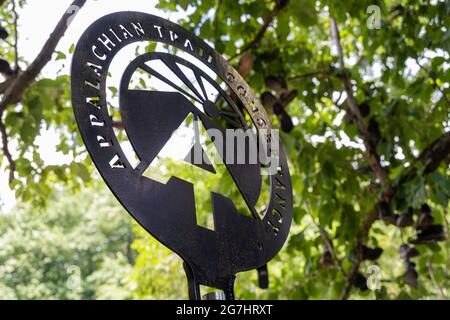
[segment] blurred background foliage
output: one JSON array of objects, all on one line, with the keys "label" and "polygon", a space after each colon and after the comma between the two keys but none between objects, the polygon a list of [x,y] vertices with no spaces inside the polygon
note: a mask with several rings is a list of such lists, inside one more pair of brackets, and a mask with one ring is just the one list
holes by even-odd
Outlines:
[{"label": "blurred background foliage", "polygon": [[[238,275],[236,293],[240,299],[431,299],[447,299],[449,294],[449,281],[448,201],[450,190],[449,168],[450,52],[450,1],[389,0],[327,1],[299,0],[160,0],[157,8],[166,12],[186,12],[187,18],[178,22],[211,44],[235,66],[256,92],[279,100],[282,110],[262,99],[276,126],[284,129],[280,136],[288,154],[294,190],[294,221],[290,238],[282,252],[269,265],[270,289],[257,289],[257,273],[252,271]],[[40,77],[28,85],[19,100],[10,102],[1,115],[1,123],[9,141],[15,141],[13,166],[10,184],[20,202],[11,212],[0,214],[0,299],[180,299],[188,296],[180,259],[153,239],[128,217],[100,180],[80,140],[70,103],[69,76],[62,74],[52,79]],[[29,65],[26,61],[17,61],[14,49],[14,15],[11,1],[0,1],[1,30],[0,55],[11,67],[1,70],[0,93]],[[54,130],[59,140],[58,150],[74,160],[68,165],[47,165],[42,159],[37,141],[43,130]],[[205,204],[213,182],[205,178],[199,198]],[[51,62],[72,55],[73,47],[64,52],[54,52]],[[5,168],[11,169],[4,142],[0,158]],[[186,179],[193,173],[180,170],[175,175]],[[230,185],[224,184],[219,187],[233,198]],[[26,1],[17,1],[16,6],[27,6]]]}]

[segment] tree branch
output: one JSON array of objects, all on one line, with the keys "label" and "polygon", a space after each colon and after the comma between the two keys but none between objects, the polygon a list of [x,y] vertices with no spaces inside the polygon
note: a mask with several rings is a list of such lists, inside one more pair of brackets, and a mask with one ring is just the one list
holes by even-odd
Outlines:
[{"label": "tree branch", "polygon": [[15,163],[11,154],[9,150],[8,143],[8,137],[7,133],[6,128],[3,122],[0,119],[0,130],[2,141],[2,147],[4,155],[6,158],[9,164],[9,182],[10,184],[14,181],[15,177],[14,178],[15,168]]},{"label": "tree branch", "polygon": [[369,215],[365,219],[362,226],[357,235],[356,240],[355,253],[356,251],[356,260],[353,264],[349,274],[347,278],[347,283],[341,295],[341,300],[347,300],[350,294],[357,273],[363,260],[362,257],[362,247],[368,235],[372,225],[377,220],[378,216],[376,206]]},{"label": "tree branch", "polygon": [[[330,253],[335,264],[339,269],[344,277],[348,276],[347,275],[342,265],[342,262],[337,255],[334,249],[333,243],[332,242],[329,237],[327,232],[326,231],[320,224],[316,222],[314,216],[310,213],[309,212],[312,221],[319,231],[321,235],[322,241],[324,245],[328,252],[330,252]],[[307,205],[310,209],[310,205],[308,201],[307,200]]]},{"label": "tree branch", "polygon": [[14,70],[17,72],[19,69],[19,64],[18,66],[19,61],[18,50],[18,16],[16,8],[16,4],[15,0],[12,0],[12,8],[14,15],[14,51],[15,65]]},{"label": "tree branch", "polygon": [[283,9],[288,5],[289,1],[290,0],[278,0],[280,1],[276,1],[276,5],[273,9],[264,20],[264,22],[260,29],[252,41],[246,44],[240,51],[240,52],[231,57],[229,60],[230,61],[241,55],[245,52],[258,45],[264,36],[265,33],[275,18],[280,12]]},{"label": "tree branch", "polygon": [[[70,19],[74,13],[69,10],[67,10],[58,23],[36,58],[24,72],[19,72],[15,79],[11,83],[9,87],[4,92],[3,98],[0,102],[0,116],[5,111],[8,106],[19,102],[24,92],[39,74],[44,67],[51,59],[57,45],[67,29],[70,23]],[[75,0],[69,8],[76,5],[79,8],[83,7],[87,0]]]},{"label": "tree branch", "polygon": [[382,166],[376,152],[376,148],[371,141],[370,134],[362,116],[359,109],[359,105],[354,97],[353,87],[347,70],[345,69],[344,56],[340,40],[339,32],[336,20],[331,16],[330,22],[332,37],[336,47],[339,61],[340,72],[339,77],[343,83],[344,89],[347,95],[347,99],[351,115],[352,115],[357,128],[358,132],[364,143],[369,164],[376,176],[382,184],[388,181],[388,173]]},{"label": "tree branch", "polygon": [[430,173],[437,169],[441,162],[447,159],[450,153],[450,132],[446,132],[440,137],[431,143],[427,148],[422,151],[417,160],[421,162],[426,166],[425,173]]},{"label": "tree branch", "polygon": [[[450,154],[450,132],[447,132],[427,146],[422,152],[416,160],[421,162],[426,166],[425,173],[429,173],[437,169],[442,162],[447,160]],[[357,252],[357,258],[351,269],[347,280],[347,284],[342,293],[341,299],[345,300],[349,297],[354,281],[356,275],[362,262],[361,251],[362,245],[364,244],[372,225],[378,218],[378,213],[375,207],[365,219],[361,228],[356,237],[356,245],[355,249]],[[383,201],[389,202],[393,199],[396,189],[392,189],[392,192],[384,196],[377,204]],[[400,180],[402,184],[413,178],[416,171],[405,174],[404,178]]]},{"label": "tree branch", "polygon": [[322,239],[327,249],[331,254],[333,259],[334,260],[336,265],[342,273],[345,277],[346,275],[346,273],[342,265],[342,263],[338,256],[337,256],[332,243],[328,236],[327,232],[326,231],[323,227],[319,226],[317,227],[319,228],[321,235]]},{"label": "tree branch", "polygon": [[[360,112],[359,105],[354,96],[353,88],[348,71],[345,67],[344,55],[340,39],[339,29],[336,20],[330,16],[331,37],[336,47],[340,70],[339,77],[343,83],[344,89],[347,95],[347,100],[349,107],[349,111],[353,119],[359,134],[363,141],[365,146],[368,163],[377,178],[385,187],[383,194],[379,202],[385,201],[388,202],[392,199],[394,192],[393,188],[389,185],[388,173],[382,166],[379,158],[376,152],[376,147],[373,143],[368,129]],[[347,283],[342,293],[341,299],[346,300],[349,296],[356,276],[363,259],[362,249],[371,227],[378,217],[376,206],[369,215],[365,219],[362,226],[357,235],[355,243],[355,249],[356,259],[347,278]]]},{"label": "tree branch", "polygon": [[3,94],[4,92],[10,85],[14,79],[14,77],[7,77],[4,82],[0,83],[0,94]]}]

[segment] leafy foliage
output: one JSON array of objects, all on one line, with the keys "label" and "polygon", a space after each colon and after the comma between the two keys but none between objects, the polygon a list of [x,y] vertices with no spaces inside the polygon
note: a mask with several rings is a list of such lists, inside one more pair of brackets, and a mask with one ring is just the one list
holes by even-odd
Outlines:
[{"label": "leafy foliage", "polygon": [[[431,144],[449,131],[450,83],[449,57],[450,51],[450,3],[446,1],[394,0],[383,1],[243,0],[161,0],[158,5],[161,10],[186,12],[186,18],[179,23],[208,41],[238,69],[257,93],[275,93],[267,78],[284,79],[287,91],[294,94],[295,99],[283,105],[295,126],[292,131],[280,133],[289,158],[294,190],[294,226],[287,246],[269,266],[271,283],[268,291],[257,289],[255,271],[239,275],[236,291],[241,298],[332,299],[343,297],[350,284],[352,298],[404,299],[413,298],[445,298],[449,293],[449,240],[416,245],[420,255],[406,260],[400,257],[399,246],[421,235],[415,226],[402,228],[386,223],[386,219],[370,219],[380,206],[393,219],[410,214],[415,225],[423,216],[423,204],[430,206],[434,224],[444,226],[448,234],[448,203],[450,187],[448,153],[442,155],[437,163],[432,156],[422,161],[421,155]],[[9,107],[2,117],[11,140],[19,141],[15,163],[18,176],[11,185],[19,199],[33,202],[33,206],[24,205],[9,216],[1,216],[1,295],[16,298],[112,298],[185,298],[186,290],[180,260],[153,240],[138,226],[134,226],[136,260],[126,260],[128,224],[105,223],[87,212],[98,212],[97,202],[108,197],[92,197],[88,192],[73,197],[49,198],[55,188],[72,191],[99,186],[91,178],[93,169],[78,135],[69,102],[69,76],[61,75],[54,79],[38,78],[26,91],[20,102]],[[42,160],[36,139],[49,127],[59,136],[58,149],[74,161],[70,164],[48,165]],[[381,181],[374,170],[355,117],[343,79],[348,79],[361,115],[360,122],[369,132],[368,143],[374,147],[375,157],[387,174],[387,181]],[[68,276],[65,265],[80,265],[84,287],[80,292],[68,290],[65,284]],[[14,17],[8,2],[0,8],[1,26],[9,35],[7,40],[14,35]],[[383,254],[375,261],[363,259],[359,250],[363,244],[371,248],[383,248]],[[331,17],[337,21],[345,69],[340,64],[340,55],[331,31]],[[354,271],[374,285],[380,280],[378,290],[359,291]],[[15,58],[11,44],[0,40],[0,54],[12,65]],[[378,19],[368,8],[377,5],[380,11],[380,28],[371,28],[367,19]],[[416,289],[405,276],[408,267],[418,272],[418,284]],[[267,109],[277,127],[282,119],[273,106]],[[181,178],[193,177],[194,172],[183,171],[175,173]],[[204,191],[198,198],[206,207],[209,195]],[[204,178],[204,190],[211,190],[213,181]],[[224,184],[220,188],[234,197],[228,185]],[[34,208],[44,206],[48,203],[49,207],[38,214]],[[55,53],[54,60],[64,59],[65,53]],[[100,229],[102,234],[91,235],[89,230]],[[385,203],[385,197],[390,189],[395,191]],[[5,155],[0,153],[0,161],[7,163]],[[108,212],[118,212],[109,203]],[[118,237],[111,243],[104,239]],[[366,228],[367,236],[359,237]],[[125,276],[131,268],[131,278]]]},{"label": "leafy foliage", "polygon": [[44,209],[38,209],[27,204],[21,205],[9,214],[0,217],[0,298],[5,299],[120,299],[129,297],[129,290],[126,290],[126,282],[134,261],[134,255],[130,247],[133,237],[131,220],[107,194],[103,186],[96,189],[100,192],[95,193],[90,190],[79,193],[75,196],[58,192],[49,200],[50,205]]},{"label": "leafy foliage", "polygon": [[[330,15],[336,19],[340,28],[340,38],[348,75],[352,82],[355,98],[360,105],[366,104],[364,123],[370,129],[376,126],[371,135],[382,165],[390,174],[389,182],[397,191],[390,205],[391,212],[401,215],[412,210],[417,217],[423,202],[432,206],[435,223],[445,223],[449,192],[448,163],[429,174],[417,160],[418,154],[448,129],[449,92],[448,43],[449,4],[445,2],[399,1],[246,1],[195,1],[172,2],[160,1],[159,8],[170,11],[188,10],[190,18],[179,22],[208,40],[240,70],[246,59],[252,59],[252,68],[244,74],[251,87],[261,93],[268,90],[266,77],[280,77],[286,80],[289,90],[296,90],[298,96],[286,109],[296,125],[295,130],[281,135],[289,156],[295,197],[294,228],[288,247],[269,267],[273,282],[268,293],[245,291],[245,297],[300,298],[338,298],[342,295],[348,274],[355,259],[355,239],[363,223],[385,190],[370,168],[361,138],[348,110],[348,104],[338,65],[339,60],[330,33]],[[411,228],[399,229],[379,221],[372,226],[368,241],[369,246],[384,248],[382,258],[376,263],[381,269],[381,289],[371,292],[353,291],[354,297],[395,298],[442,296],[439,287],[448,288],[446,282],[433,282],[432,278],[445,278],[445,266],[448,260],[448,243],[419,246],[418,270],[420,277],[418,289],[406,287],[402,275],[405,271],[398,253],[398,247],[416,233]],[[325,269],[320,266],[325,251],[329,250],[323,240],[324,231],[332,243],[335,254],[340,262]],[[379,5],[381,29],[369,29],[367,7]],[[282,7],[260,40],[255,42],[263,24],[278,6]],[[371,280],[369,267],[375,263],[367,260],[360,269],[363,275]],[[426,267],[435,255],[443,264],[435,264],[434,273]],[[250,56],[235,57],[242,48],[248,48]],[[405,181],[404,176],[415,169],[416,177]],[[255,280],[255,273],[241,277]]]}]

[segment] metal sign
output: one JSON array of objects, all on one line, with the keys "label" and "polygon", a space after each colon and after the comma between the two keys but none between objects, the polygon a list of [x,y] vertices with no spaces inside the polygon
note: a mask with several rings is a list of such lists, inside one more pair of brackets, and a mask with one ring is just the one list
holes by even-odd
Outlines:
[{"label": "metal sign", "polygon": [[[96,167],[115,196],[131,215],[156,239],[175,252],[183,259],[188,281],[190,299],[201,299],[200,284],[224,291],[226,299],[234,299],[233,285],[237,272],[259,268],[261,275],[268,270],[263,268],[281,249],[287,238],[292,218],[292,191],[287,161],[282,148],[271,147],[276,139],[267,115],[249,86],[221,55],[192,33],[169,21],[156,16],[138,12],[120,12],[105,16],[91,25],[80,38],[74,53],[71,75],[72,101],[77,123],[85,144]],[[253,217],[240,214],[232,200],[223,195],[211,191],[211,203],[215,229],[211,230],[197,225],[193,184],[174,176],[165,184],[144,176],[144,172],[188,115],[192,115],[209,132],[213,131],[227,137],[226,130],[246,129],[258,142],[258,160],[254,162],[223,161]],[[133,166],[122,149],[108,108],[106,83],[111,62],[122,48],[136,42],[148,42],[162,44],[172,49],[172,53],[154,51],[132,58],[122,77],[119,96],[121,124],[139,160],[139,165]],[[130,85],[133,75],[138,70],[156,79],[173,90],[134,90]],[[260,215],[255,208],[261,193],[263,177],[260,170],[269,167],[270,199],[265,205],[264,215]],[[214,167],[202,157],[201,162],[191,163],[216,175]],[[151,66],[156,60],[171,72],[164,73]],[[218,152],[223,159],[233,152],[223,150]],[[208,90],[215,90],[216,94],[213,100],[208,94]],[[199,67],[200,63],[206,66],[215,76]],[[195,142],[192,151],[203,150]],[[214,146],[219,149],[219,139],[214,139]],[[230,138],[224,138],[222,145],[228,145]],[[183,58],[174,52],[185,52]]]}]

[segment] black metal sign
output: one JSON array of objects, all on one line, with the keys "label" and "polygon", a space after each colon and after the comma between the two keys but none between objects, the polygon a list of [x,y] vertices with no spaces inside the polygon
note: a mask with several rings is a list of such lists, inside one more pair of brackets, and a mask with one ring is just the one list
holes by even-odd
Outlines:
[{"label": "black metal sign", "polygon": [[[271,147],[275,139],[269,119],[259,101],[246,83],[221,55],[193,34],[170,21],[148,14],[136,12],[120,12],[103,17],[90,26],[80,39],[74,53],[72,65],[72,102],[79,129],[91,157],[101,175],[113,193],[130,214],[155,238],[178,254],[183,260],[188,279],[190,299],[200,299],[200,284],[223,290],[227,299],[234,299],[233,287],[236,273],[253,269],[264,270],[264,266],[280,251],[287,238],[292,218],[292,191],[286,156],[281,148]],[[170,138],[172,134],[190,113],[206,128],[225,135],[226,129],[251,129],[255,139],[262,142],[257,153],[264,155],[255,162],[224,162],[253,217],[241,215],[231,200],[223,195],[211,192],[211,202],[215,228],[211,230],[197,226],[193,184],[174,176],[165,184],[142,175]],[[120,106],[121,124],[140,162],[137,166],[133,166],[120,146],[108,108],[106,84],[110,65],[117,53],[126,46],[136,42],[156,42],[188,54],[193,61],[168,52],[149,52],[134,59],[125,70],[120,85]],[[147,91],[131,89],[130,82],[135,70],[143,71],[175,90],[169,91]],[[267,177],[270,181],[270,197],[262,216],[256,212],[255,206],[261,193],[262,183],[261,169],[272,165],[273,170]],[[156,59],[171,71],[171,75],[161,73],[149,64]],[[204,161],[196,165],[215,174],[214,168]],[[216,74],[217,79],[196,64],[200,61]],[[214,100],[208,96],[207,87],[213,87],[217,93]],[[185,75],[188,68],[198,85]],[[227,158],[229,151],[218,151],[222,158]],[[219,107],[217,100],[222,99],[225,103]],[[229,145],[226,137],[222,145]],[[218,147],[218,139],[213,143]]]}]

